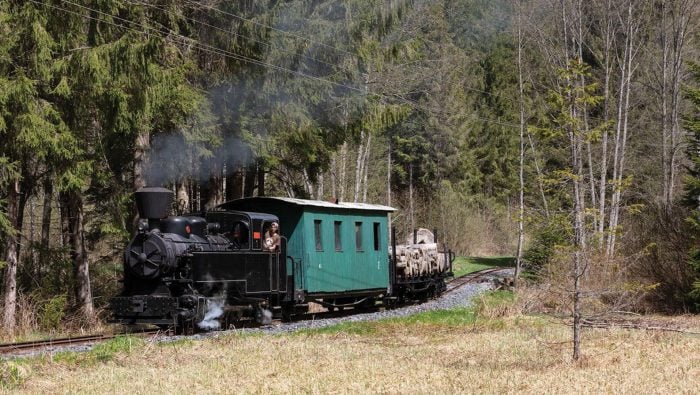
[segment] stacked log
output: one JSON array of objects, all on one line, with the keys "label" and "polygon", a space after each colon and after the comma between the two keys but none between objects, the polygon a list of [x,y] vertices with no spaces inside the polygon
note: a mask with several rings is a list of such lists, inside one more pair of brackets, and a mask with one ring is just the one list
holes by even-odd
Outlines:
[{"label": "stacked log", "polygon": [[439,253],[438,244],[434,242],[434,235],[428,229],[419,229],[417,239],[418,243],[414,244],[412,235],[405,245],[396,245],[397,263],[397,274],[407,278],[423,276],[430,276],[439,273],[444,273],[447,269],[447,265],[444,253]]}]

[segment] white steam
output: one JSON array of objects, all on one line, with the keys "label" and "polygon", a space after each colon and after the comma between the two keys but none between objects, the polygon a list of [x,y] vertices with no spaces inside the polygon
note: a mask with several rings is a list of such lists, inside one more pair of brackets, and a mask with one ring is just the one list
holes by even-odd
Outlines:
[{"label": "white steam", "polygon": [[202,321],[196,324],[200,329],[209,330],[216,330],[220,328],[221,324],[217,319],[222,316],[224,312],[223,308],[224,304],[224,298],[220,299],[209,299],[207,303],[207,311]]}]

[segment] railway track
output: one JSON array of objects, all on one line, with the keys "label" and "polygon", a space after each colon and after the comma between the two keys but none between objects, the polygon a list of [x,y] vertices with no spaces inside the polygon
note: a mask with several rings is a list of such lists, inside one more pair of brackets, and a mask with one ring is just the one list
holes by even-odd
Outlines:
[{"label": "railway track", "polygon": [[447,283],[447,288],[443,295],[448,294],[461,287],[467,284],[475,282],[480,279],[489,274],[500,271],[505,269],[501,267],[486,269],[471,273],[455,278],[451,281]]},{"label": "railway track", "polygon": [[83,344],[90,344],[109,340],[123,335],[142,336],[151,336],[165,333],[161,330],[150,330],[141,332],[129,332],[114,334],[104,334],[80,336],[60,338],[40,340],[12,343],[0,344],[0,355],[4,356],[21,354],[32,351],[36,351],[60,347],[73,346]]},{"label": "railway track", "polygon": [[[84,344],[89,344],[101,342],[125,335],[140,336],[155,336],[169,333],[162,330],[149,330],[140,332],[127,332],[115,334],[103,334],[71,337],[3,344],[0,344],[0,356],[5,356],[20,355],[28,352],[46,350],[51,351],[55,348],[59,348]],[[447,283],[447,289],[442,295],[448,294],[467,284],[472,283],[484,278],[487,275],[499,271],[504,270],[504,268],[490,268],[458,277]],[[351,308],[340,311],[333,311],[310,313],[303,317],[299,317],[292,321],[308,320],[328,318],[336,318],[363,312],[371,313],[380,310],[380,306],[361,310],[356,310]],[[238,323],[237,327],[248,327],[249,325]],[[281,321],[275,319],[274,324],[279,324]]]}]

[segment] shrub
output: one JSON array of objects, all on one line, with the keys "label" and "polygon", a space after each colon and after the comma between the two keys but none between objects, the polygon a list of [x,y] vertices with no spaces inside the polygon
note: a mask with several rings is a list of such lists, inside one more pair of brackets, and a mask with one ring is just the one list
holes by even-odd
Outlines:
[{"label": "shrub", "polygon": [[43,305],[40,312],[39,323],[40,327],[45,330],[53,330],[58,329],[65,314],[67,303],[67,297],[64,295],[59,295],[51,298]]},{"label": "shrub", "polygon": [[553,260],[558,249],[570,245],[572,232],[571,225],[564,216],[557,216],[544,221],[534,232],[530,244],[524,254],[523,258],[527,267],[531,270],[538,271]]},{"label": "shrub", "polygon": [[634,238],[628,238],[624,254],[629,255],[638,254],[639,256],[632,269],[632,275],[641,282],[659,285],[648,294],[647,301],[653,309],[668,311],[697,311],[700,299],[696,296],[698,292],[693,290],[694,284],[698,279],[696,265],[700,265],[700,252],[692,247],[694,240],[689,235],[695,234],[692,223],[687,220],[688,211],[678,206],[669,209],[653,205],[648,209],[633,218],[629,225],[630,233],[638,236]]}]

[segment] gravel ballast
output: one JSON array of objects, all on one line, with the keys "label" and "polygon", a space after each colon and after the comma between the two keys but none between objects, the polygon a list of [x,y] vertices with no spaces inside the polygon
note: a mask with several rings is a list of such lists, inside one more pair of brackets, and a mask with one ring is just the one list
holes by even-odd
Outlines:
[{"label": "gravel ballast", "polygon": [[[241,333],[256,333],[277,334],[293,332],[300,330],[321,328],[347,322],[375,321],[383,319],[408,316],[418,313],[434,310],[442,310],[460,307],[466,307],[470,306],[474,297],[483,292],[494,288],[494,279],[512,276],[512,269],[504,269],[482,277],[480,282],[467,284],[451,292],[421,304],[412,305],[390,310],[383,310],[375,312],[355,314],[337,318],[313,319],[256,328],[246,328],[215,332],[202,333],[186,337],[194,339],[198,338],[215,337],[234,331]],[[182,336],[169,336],[153,340],[159,342],[176,340],[186,338]]]},{"label": "gravel ballast", "polygon": [[[480,278],[480,282],[469,283],[439,297],[420,304],[411,305],[390,310],[382,310],[374,312],[356,314],[335,318],[311,319],[260,327],[233,329],[222,331],[205,332],[187,336],[154,336],[147,341],[154,343],[171,342],[184,339],[195,340],[223,336],[233,333],[253,333],[276,334],[290,333],[300,330],[321,328],[347,322],[375,321],[390,318],[403,317],[427,311],[449,309],[459,307],[466,307],[470,306],[475,296],[483,292],[494,288],[494,279],[512,276],[512,269],[505,269],[488,274]],[[24,353],[15,356],[25,357],[69,351],[76,352],[82,352],[91,350],[95,344],[81,344],[72,346],[60,346],[42,350]],[[0,359],[13,358],[11,355]]]}]

